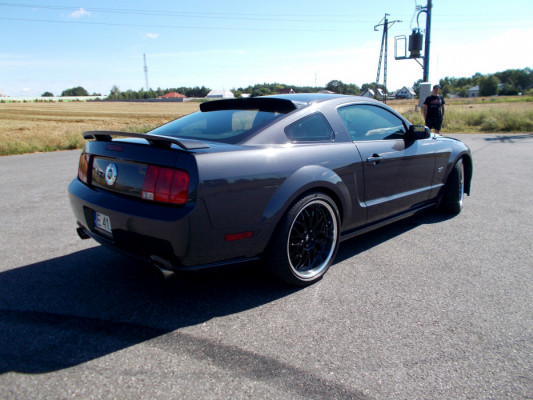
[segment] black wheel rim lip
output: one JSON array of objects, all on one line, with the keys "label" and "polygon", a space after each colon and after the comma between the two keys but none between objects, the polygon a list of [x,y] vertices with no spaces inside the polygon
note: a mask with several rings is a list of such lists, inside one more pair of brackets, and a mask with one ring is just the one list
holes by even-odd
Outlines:
[{"label": "black wheel rim lip", "polygon": [[338,233],[338,223],[336,213],[331,205],[327,202],[321,199],[315,199],[307,204],[301,209],[291,225],[287,242],[287,254],[292,271],[301,279],[312,279],[322,274],[324,270],[328,267],[335,251]]},{"label": "black wheel rim lip", "polygon": [[461,171],[459,179],[460,179],[459,186],[460,184],[460,192],[459,205],[461,206],[463,205],[464,195],[464,170],[462,164],[461,167]]}]

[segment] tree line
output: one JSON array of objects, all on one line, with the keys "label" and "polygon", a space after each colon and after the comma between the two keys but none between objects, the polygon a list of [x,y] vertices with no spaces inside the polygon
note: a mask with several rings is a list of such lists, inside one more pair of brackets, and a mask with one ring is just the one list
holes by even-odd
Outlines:
[{"label": "tree line", "polygon": [[[444,96],[453,95],[460,97],[468,97],[468,89],[479,85],[479,96],[533,94],[533,73],[530,67],[522,69],[510,69],[492,74],[485,74],[477,73],[468,78],[445,77],[439,81]],[[291,89],[296,93],[309,93],[325,90],[340,94],[353,95],[359,95],[367,89],[372,89],[375,93],[377,88],[387,95],[391,94],[384,85],[372,83],[366,83],[361,86],[351,83],[345,83],[339,80],[331,80],[325,87],[298,86],[276,83],[267,83],[251,85],[232,89],[235,97],[240,97],[244,94],[249,94],[253,97],[276,94],[285,89]],[[121,91],[118,86],[114,84],[106,100],[139,100],[156,98],[175,91],[188,97],[204,98],[212,90],[204,86],[171,88],[163,89],[159,88],[147,90],[141,89],[137,91],[131,90]],[[89,94],[82,86],[63,90],[61,96],[88,96]],[[412,88],[418,98],[421,79],[413,83]],[[42,97],[53,96],[51,92],[44,92]]]},{"label": "tree line", "polygon": [[[97,93],[93,93],[91,96],[89,93],[86,89],[80,86],[79,86],[77,87],[76,87],[64,90],[61,94],[61,97],[73,97],[94,96],[101,96],[101,94]],[[43,93],[42,92],[41,97],[54,97],[54,93],[47,91]]]},{"label": "tree line", "polygon": [[[459,97],[468,97],[468,89],[479,85],[479,96],[483,97],[497,95],[505,95],[509,96],[529,93],[533,88],[533,76],[532,69],[528,67],[523,69],[510,69],[492,74],[485,74],[477,73],[469,78],[444,77],[439,83],[442,89],[443,95],[455,95]],[[420,83],[422,81],[417,81],[415,85]]]},{"label": "tree line", "polygon": [[170,93],[176,92],[184,95],[187,97],[205,97],[212,90],[204,86],[200,87],[185,87],[161,89],[161,88],[147,90],[141,89],[138,91],[129,90],[125,91],[121,91],[118,86],[114,85],[111,90],[107,98],[109,100],[133,100],[154,99]]},{"label": "tree line", "polygon": [[[250,94],[253,97],[276,94],[285,89],[291,89],[296,93],[315,93],[322,90],[326,90],[334,93],[350,95],[359,95],[367,89],[371,89],[375,90],[376,86],[375,83],[367,83],[360,86],[350,83],[345,83],[339,80],[332,80],[323,87],[301,86],[297,86],[278,83],[267,83],[251,85],[245,88],[241,87],[231,91],[238,97],[244,93]],[[385,92],[386,92],[386,87],[381,84],[377,86]]]}]

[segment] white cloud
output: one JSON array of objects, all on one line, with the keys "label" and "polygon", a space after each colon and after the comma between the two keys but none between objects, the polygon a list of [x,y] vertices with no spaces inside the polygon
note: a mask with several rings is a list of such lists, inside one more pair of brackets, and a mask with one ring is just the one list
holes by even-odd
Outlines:
[{"label": "white cloud", "polygon": [[158,33],[146,33],[145,38],[150,39],[156,39],[161,35]]},{"label": "white cloud", "polygon": [[91,13],[83,8],[81,8],[73,12],[69,15],[69,18],[80,18],[84,16],[90,16],[91,14]]}]

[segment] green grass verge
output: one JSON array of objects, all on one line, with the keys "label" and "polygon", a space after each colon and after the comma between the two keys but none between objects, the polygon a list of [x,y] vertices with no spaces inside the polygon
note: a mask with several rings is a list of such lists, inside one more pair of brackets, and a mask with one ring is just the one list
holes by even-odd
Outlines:
[{"label": "green grass verge", "polygon": [[[457,133],[466,132],[483,132],[487,133],[506,132],[533,132],[533,110],[499,110],[489,109],[485,110],[453,109],[447,108],[445,115],[445,120],[443,128],[443,132]],[[409,111],[403,114],[412,124],[425,124],[421,112]]]}]

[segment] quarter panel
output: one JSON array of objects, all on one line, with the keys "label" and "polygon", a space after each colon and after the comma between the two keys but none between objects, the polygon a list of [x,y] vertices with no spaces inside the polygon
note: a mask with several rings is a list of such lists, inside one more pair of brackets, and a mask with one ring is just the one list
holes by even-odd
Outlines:
[{"label": "quarter panel", "polygon": [[[319,190],[334,193],[339,202],[343,220],[352,221],[353,217],[352,196],[357,193],[354,189],[354,182],[347,182],[352,174],[344,169],[336,172],[320,166],[314,165],[302,167],[285,180],[269,201],[268,206],[265,208],[262,220],[264,222],[274,221],[277,223],[290,206],[303,194],[312,190]],[[365,214],[360,213],[356,215],[359,215],[364,223]],[[345,181],[336,173],[338,172],[345,176]],[[351,192],[349,187],[353,188]]]},{"label": "quarter panel", "polygon": [[286,145],[252,148],[241,147],[234,151],[197,155],[200,180],[198,195],[205,201],[213,228],[233,228],[274,223],[279,219],[283,212],[283,207],[303,190],[325,184],[340,198],[350,220],[352,219],[351,206],[352,197],[357,198],[355,183],[356,168],[360,168],[360,157],[352,143],[333,143]]}]

